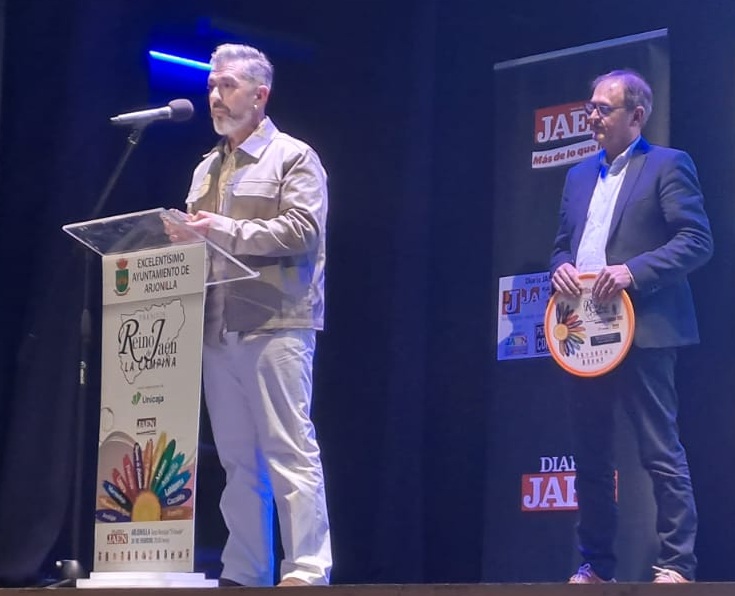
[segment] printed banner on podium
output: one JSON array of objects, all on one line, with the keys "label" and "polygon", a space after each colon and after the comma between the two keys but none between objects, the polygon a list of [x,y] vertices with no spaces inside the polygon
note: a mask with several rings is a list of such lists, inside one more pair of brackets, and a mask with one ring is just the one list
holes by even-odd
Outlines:
[{"label": "printed banner on podium", "polygon": [[97,482],[94,571],[152,571],[189,572],[193,570],[195,481],[200,399],[200,385],[206,250],[203,243],[103,256],[102,388]]}]

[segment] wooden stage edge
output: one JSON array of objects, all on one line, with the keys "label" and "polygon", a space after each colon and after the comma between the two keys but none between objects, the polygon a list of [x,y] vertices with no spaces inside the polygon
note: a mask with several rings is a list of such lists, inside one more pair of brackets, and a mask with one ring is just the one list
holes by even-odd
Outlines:
[{"label": "wooden stage edge", "polygon": [[[114,588],[94,589],[54,588],[67,593],[71,591],[79,592],[78,596],[119,596],[123,591],[134,592],[135,596],[159,596],[164,590],[168,595],[183,596],[211,596],[214,591],[220,592],[219,596],[449,596],[662,596],[670,595],[681,596],[735,596],[735,583],[698,583],[671,585],[643,583],[624,583],[597,585],[570,585],[562,583],[546,584],[509,584],[424,584],[336,585],[324,587],[246,588],[235,587],[219,588]],[[38,596],[42,592],[48,592],[50,588],[0,588],[0,596]]]}]

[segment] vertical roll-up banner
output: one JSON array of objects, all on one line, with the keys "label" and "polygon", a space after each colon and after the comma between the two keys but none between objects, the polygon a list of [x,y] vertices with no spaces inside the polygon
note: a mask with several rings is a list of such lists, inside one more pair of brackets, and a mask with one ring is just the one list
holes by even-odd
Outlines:
[{"label": "vertical roll-up banner", "polygon": [[199,413],[205,267],[205,245],[193,244],[103,257],[102,376],[102,385],[96,502],[94,568],[96,572],[189,572],[193,570],[194,552],[194,510]]},{"label": "vertical roll-up banner", "polygon": [[[485,579],[489,581],[561,581],[576,568],[574,465],[562,384],[563,371],[550,359],[544,332],[544,314],[550,295],[548,265],[557,225],[561,193],[568,168],[600,150],[591,134],[583,104],[591,97],[591,82],[598,76],[615,69],[630,68],[640,73],[652,86],[655,107],[643,134],[652,144],[669,144],[669,59],[667,31],[663,29],[495,64],[494,221],[493,275],[498,284],[496,308],[497,317],[492,426],[497,452],[487,506]],[[618,461],[618,498],[621,511],[618,553],[620,563],[618,579],[639,579],[649,572],[654,518],[649,481],[636,466],[633,439],[624,434],[630,429],[621,431],[627,443]],[[530,565],[528,544],[535,547]],[[638,527],[625,527],[629,521]]]},{"label": "vertical roll-up banner", "polygon": [[591,97],[590,83],[599,75],[614,69],[631,68],[643,75],[652,87],[654,98],[654,111],[643,133],[652,144],[669,145],[669,66],[666,30],[652,32],[496,64],[494,68],[496,89],[494,189],[496,212],[494,232],[496,240],[495,263],[499,279],[497,359],[502,360],[548,356],[548,350],[537,336],[537,324],[543,324],[543,315],[549,295],[549,282],[546,268],[555,231],[561,190],[569,167],[600,150],[592,137],[583,104]]}]

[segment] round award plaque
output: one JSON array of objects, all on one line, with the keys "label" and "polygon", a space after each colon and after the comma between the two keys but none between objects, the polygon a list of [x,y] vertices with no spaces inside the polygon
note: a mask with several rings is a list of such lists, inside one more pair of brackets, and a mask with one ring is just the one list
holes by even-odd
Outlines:
[{"label": "round award plaque", "polygon": [[545,315],[544,328],[549,351],[554,360],[567,372],[582,377],[593,377],[602,375],[614,369],[625,357],[632,343],[635,325],[635,318],[632,304],[627,292],[623,291],[612,300],[603,304],[592,301],[591,295],[592,287],[596,278],[595,273],[585,273],[578,276],[583,289],[580,296],[568,297],[555,292],[548,303]]}]

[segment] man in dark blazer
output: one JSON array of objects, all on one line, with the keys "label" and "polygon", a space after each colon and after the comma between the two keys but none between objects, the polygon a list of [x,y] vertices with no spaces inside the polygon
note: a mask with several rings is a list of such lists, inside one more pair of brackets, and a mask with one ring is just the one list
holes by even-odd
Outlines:
[{"label": "man in dark blazer", "polygon": [[636,324],[633,345],[624,361],[614,370],[597,378],[568,377],[579,511],[578,536],[583,563],[569,583],[599,583],[614,580],[616,559],[613,550],[617,519],[613,443],[615,401],[620,400],[637,434],[641,462],[651,477],[657,509],[656,530],[660,540],[660,550],[653,582],[676,583],[694,580],[696,564],[694,548],[697,526],[697,515],[685,450],[680,441],[676,419],[678,406],[674,375],[677,347],[699,342],[695,311],[687,274],[704,264],[713,252],[712,236],[694,163],[685,152],[649,144],[640,134],[651,112],[653,100],[649,84],[637,73],[621,69],[598,77],[592,84],[593,96],[586,106],[590,128],[602,151],[569,169],[563,191],[558,229],[551,260],[552,289],[570,297],[581,294],[579,273],[596,272],[591,299],[604,303],[626,289],[634,305]]}]

